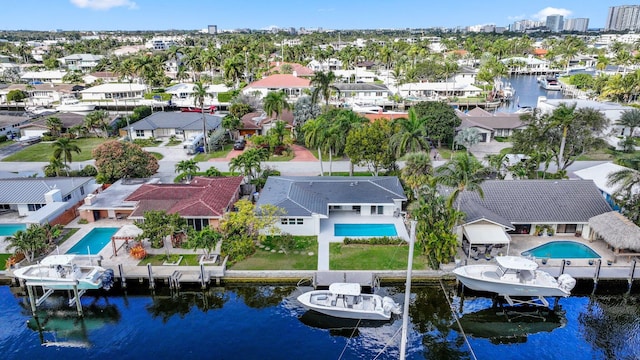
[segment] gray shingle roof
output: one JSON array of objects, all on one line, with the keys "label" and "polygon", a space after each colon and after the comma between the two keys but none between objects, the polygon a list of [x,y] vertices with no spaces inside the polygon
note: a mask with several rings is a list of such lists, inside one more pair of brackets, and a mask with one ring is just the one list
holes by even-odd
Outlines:
[{"label": "gray shingle roof", "polygon": [[[154,130],[159,128],[166,129],[197,130],[202,128],[202,114],[198,113],[182,112],[157,112],[131,125],[131,130]],[[220,116],[216,115],[205,114],[208,129],[215,129],[221,125],[222,118]]]},{"label": "gray shingle roof", "polygon": [[397,177],[308,177],[282,176],[280,177],[269,177],[261,193],[256,206],[259,207],[266,204],[271,204],[283,208],[288,216],[309,216],[314,213],[328,215],[328,204],[391,204],[396,200],[406,200],[403,189]]},{"label": "gray shingle roof", "polygon": [[[0,179],[0,203],[5,204],[45,204],[44,194],[54,189],[60,189],[61,193],[63,197],[71,192],[75,189],[90,182],[94,178],[90,177],[56,177],[52,178],[20,178]],[[88,193],[91,189],[87,189]]]},{"label": "gray shingle roof", "polygon": [[[493,221],[497,220],[495,216],[501,217],[514,224],[521,223],[587,223],[591,217],[611,211],[610,207],[601,195],[595,184],[590,180],[487,180],[481,184],[484,194],[484,200],[475,192],[464,192],[458,197],[461,201],[461,210],[465,213],[469,211],[467,221],[484,217]],[[447,191],[443,190],[444,195],[447,196]]]}]

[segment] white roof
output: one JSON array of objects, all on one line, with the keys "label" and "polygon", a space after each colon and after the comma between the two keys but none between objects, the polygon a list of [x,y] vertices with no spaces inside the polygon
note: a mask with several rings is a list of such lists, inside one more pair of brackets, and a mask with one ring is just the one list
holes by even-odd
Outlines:
[{"label": "white roof", "polygon": [[522,257],[514,256],[497,256],[496,259],[497,262],[501,267],[510,269],[519,270],[527,270],[531,271],[536,270],[538,266],[536,262]]},{"label": "white roof", "polygon": [[609,162],[579,170],[574,172],[575,175],[582,179],[587,180],[593,180],[597,187],[602,191],[606,193],[611,195],[618,189],[618,185],[617,187],[607,185],[608,179],[609,174],[628,168]]},{"label": "white roof", "polygon": [[67,72],[65,71],[53,70],[49,70],[51,71],[43,71],[36,72],[34,71],[26,72],[20,77],[23,79],[61,79],[65,76]]},{"label": "white roof", "polygon": [[505,233],[504,228],[501,226],[490,224],[474,224],[463,226],[463,230],[470,244],[510,244],[510,237]]},{"label": "white roof", "polygon": [[329,291],[334,294],[341,295],[358,296],[361,292],[361,288],[360,284],[356,283],[334,283],[329,286]]},{"label": "white roof", "polygon": [[146,89],[146,86],[142,84],[117,83],[116,83],[109,83],[96,86],[80,91],[82,93],[102,93],[119,92],[142,91]]},{"label": "white roof", "polygon": [[404,84],[400,86],[400,90],[405,91],[421,91],[425,90],[442,91],[479,91],[483,90],[473,85],[456,82],[419,82],[417,83],[410,83]]}]

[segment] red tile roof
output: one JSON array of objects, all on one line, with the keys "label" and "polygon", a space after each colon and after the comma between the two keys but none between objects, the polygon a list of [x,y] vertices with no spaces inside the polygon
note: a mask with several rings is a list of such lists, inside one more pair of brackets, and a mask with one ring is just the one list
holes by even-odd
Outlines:
[{"label": "red tile roof", "polygon": [[391,113],[393,114],[386,113],[381,113],[373,114],[369,113],[361,114],[360,115],[365,117],[366,118],[371,122],[375,122],[374,121],[379,119],[392,120],[402,118],[407,118],[409,114],[403,113]]},{"label": "red tile roof", "polygon": [[254,82],[248,85],[247,88],[310,88],[310,80],[308,79],[298,77],[288,74],[275,74],[266,77],[260,80]]},{"label": "red tile roof", "polygon": [[128,197],[125,201],[138,201],[138,206],[131,216],[143,216],[145,211],[154,210],[165,210],[168,214],[177,213],[184,217],[221,217],[236,200],[239,193],[242,180],[241,176],[235,177],[222,177],[216,178],[194,177],[190,184],[144,184]]}]

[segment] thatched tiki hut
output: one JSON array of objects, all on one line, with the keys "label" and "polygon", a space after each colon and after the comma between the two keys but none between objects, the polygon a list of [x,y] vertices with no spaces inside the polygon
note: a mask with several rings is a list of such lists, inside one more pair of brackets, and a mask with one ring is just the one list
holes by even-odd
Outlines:
[{"label": "thatched tiki hut", "polygon": [[590,240],[603,239],[609,246],[613,248],[617,260],[617,256],[640,256],[640,227],[616,211],[612,211],[595,216],[589,219],[589,224],[591,231],[589,238]]}]

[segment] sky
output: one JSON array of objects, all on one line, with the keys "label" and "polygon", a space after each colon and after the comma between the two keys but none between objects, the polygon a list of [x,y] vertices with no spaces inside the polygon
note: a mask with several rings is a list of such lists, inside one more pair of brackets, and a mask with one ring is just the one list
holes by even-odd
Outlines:
[{"label": "sky", "polygon": [[2,7],[0,30],[100,30],[199,30],[211,25],[217,25],[219,30],[244,28],[265,29],[275,26],[280,27],[338,29],[369,29],[450,27],[489,24],[505,26],[522,19],[543,20],[548,15],[558,14],[571,18],[590,18],[589,28],[604,28],[609,6],[633,4],[633,0],[624,3],[608,0],[537,0],[533,1],[511,0],[344,0],[14,0]]}]

